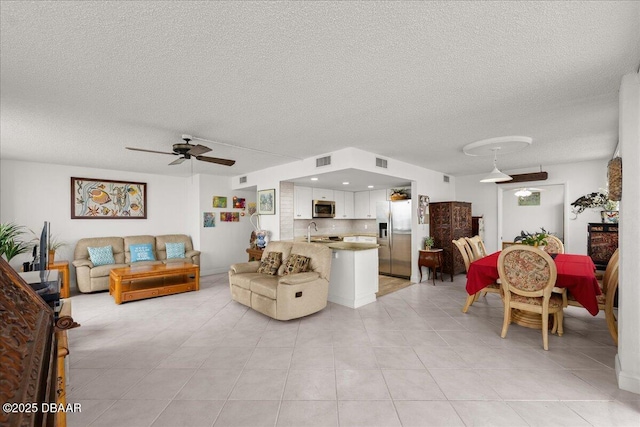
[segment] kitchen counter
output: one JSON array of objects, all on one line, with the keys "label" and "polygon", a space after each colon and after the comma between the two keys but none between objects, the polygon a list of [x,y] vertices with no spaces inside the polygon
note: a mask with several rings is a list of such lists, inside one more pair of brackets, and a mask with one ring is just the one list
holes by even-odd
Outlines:
[{"label": "kitchen counter", "polygon": [[378,288],[378,245],[366,243],[334,242],[326,244],[333,252],[328,300],[332,302],[352,308],[357,308],[375,301]]},{"label": "kitchen counter", "polygon": [[380,245],[373,243],[369,243],[347,242],[318,242],[324,244],[330,248],[334,250],[340,250],[359,251],[373,249],[377,249]]}]

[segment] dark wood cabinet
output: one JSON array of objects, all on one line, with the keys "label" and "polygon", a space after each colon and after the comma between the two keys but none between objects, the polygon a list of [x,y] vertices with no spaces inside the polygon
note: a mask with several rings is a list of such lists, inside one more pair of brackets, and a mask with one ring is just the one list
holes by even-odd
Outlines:
[{"label": "dark wood cabinet", "polygon": [[465,271],[465,266],[462,257],[459,252],[454,246],[452,241],[462,237],[472,237],[472,222],[471,203],[465,202],[437,202],[429,204],[430,222],[430,235],[434,240],[434,246],[443,249],[444,271],[451,275],[452,282],[455,274]]},{"label": "dark wood cabinet", "polygon": [[618,247],[618,224],[592,223],[588,223],[588,254],[592,259],[597,268],[602,270],[606,269],[606,266],[613,253]]}]

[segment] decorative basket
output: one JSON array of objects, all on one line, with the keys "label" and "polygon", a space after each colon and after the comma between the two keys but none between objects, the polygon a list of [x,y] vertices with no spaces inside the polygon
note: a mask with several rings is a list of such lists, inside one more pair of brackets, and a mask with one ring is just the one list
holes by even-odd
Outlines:
[{"label": "decorative basket", "polygon": [[390,194],[390,198],[393,202],[394,201],[400,200],[407,199],[407,195],[405,194],[392,194],[391,196]]},{"label": "decorative basket", "polygon": [[608,185],[609,187],[608,192],[608,196],[609,200],[616,201],[620,201],[622,193],[622,161],[621,157],[616,157],[608,162]]}]

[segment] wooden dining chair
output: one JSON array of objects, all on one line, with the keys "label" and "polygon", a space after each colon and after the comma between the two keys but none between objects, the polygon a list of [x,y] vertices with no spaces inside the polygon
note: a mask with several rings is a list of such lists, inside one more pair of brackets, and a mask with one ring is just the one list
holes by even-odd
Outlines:
[{"label": "wooden dining chair", "polygon": [[[602,281],[600,284],[602,294],[597,296],[598,304],[598,308],[604,311],[607,325],[610,333],[615,344],[618,345],[618,338],[617,317],[614,308],[614,304],[619,280],[618,276],[619,266],[619,249],[616,250],[608,262]],[[584,307],[568,292],[566,301],[568,305],[579,307]]]},{"label": "wooden dining chair", "polygon": [[[465,266],[465,270],[468,274],[470,264],[474,259],[472,261],[472,251],[468,244],[467,240],[463,237],[452,241],[459,251],[464,261]],[[487,292],[492,293],[501,293],[501,289],[499,284],[495,283],[489,285],[473,295],[468,295],[464,306],[462,310],[463,313],[466,313],[471,305],[478,299],[481,293],[484,293],[486,295]]]},{"label": "wooden dining chair", "polygon": [[505,339],[511,319],[511,310],[515,309],[537,313],[542,316],[542,334],[544,350],[548,350],[548,331],[549,313],[554,315],[553,333],[557,332],[560,337],[563,333],[563,312],[564,304],[562,295],[552,293],[557,277],[557,271],[555,263],[549,254],[537,248],[526,245],[514,245],[502,251],[498,259],[498,269],[504,296],[504,316],[501,337]]},{"label": "wooden dining chair", "polygon": [[546,244],[544,248],[544,251],[550,254],[564,254],[565,253],[563,242],[557,237],[552,235],[546,236]]},{"label": "wooden dining chair", "polygon": [[473,260],[479,259],[487,255],[485,246],[482,240],[479,235],[470,238],[468,237],[464,237],[470,247],[473,254]]}]

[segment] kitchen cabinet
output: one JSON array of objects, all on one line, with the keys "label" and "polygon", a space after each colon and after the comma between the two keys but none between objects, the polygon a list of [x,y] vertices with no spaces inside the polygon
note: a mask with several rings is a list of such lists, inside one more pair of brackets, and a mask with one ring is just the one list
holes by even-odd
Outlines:
[{"label": "kitchen cabinet", "polygon": [[387,201],[387,190],[381,189],[382,190],[364,191],[355,193],[354,214],[355,218],[360,219],[376,219],[377,202]]},{"label": "kitchen cabinet", "polygon": [[370,206],[369,211],[370,209],[371,218],[376,219],[377,202],[383,202],[388,200],[387,195],[387,190],[382,189],[380,190],[376,190],[370,191]]},{"label": "kitchen cabinet", "polygon": [[342,191],[334,190],[335,204],[335,219],[354,219],[354,192]]},{"label": "kitchen cabinet", "polygon": [[312,188],[308,187],[298,186],[294,186],[294,219],[312,219],[312,194],[313,196]]},{"label": "kitchen cabinet", "polygon": [[354,215],[356,219],[371,219],[370,212],[370,196],[369,191],[363,191],[361,192],[356,192],[354,195]]},{"label": "kitchen cabinet", "polygon": [[334,190],[318,188],[313,188],[312,190],[313,200],[318,200],[333,201],[335,200],[334,195]]}]

